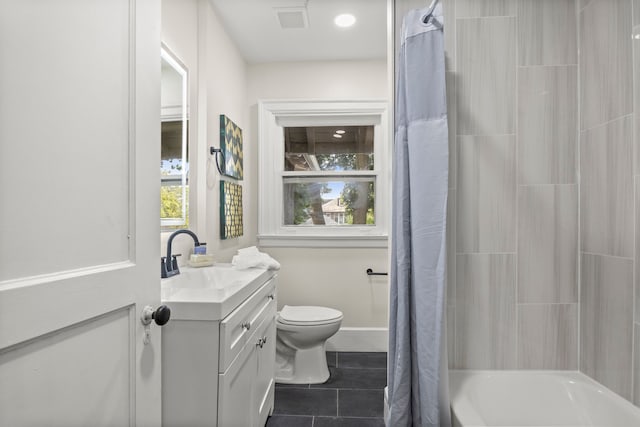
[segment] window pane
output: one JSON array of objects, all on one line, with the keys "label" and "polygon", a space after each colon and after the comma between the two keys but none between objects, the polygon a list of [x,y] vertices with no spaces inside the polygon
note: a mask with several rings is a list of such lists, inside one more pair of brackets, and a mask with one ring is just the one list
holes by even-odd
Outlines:
[{"label": "window pane", "polygon": [[285,158],[285,171],[334,171],[373,170],[374,166],[374,126],[324,126],[320,127],[284,127]]},{"label": "window pane", "polygon": [[172,185],[169,183],[163,183],[160,189],[161,197],[161,218],[164,226],[188,226],[188,217],[184,217],[184,211],[188,211],[188,205],[189,187],[185,187],[183,192],[183,186],[178,183],[178,185]]},{"label": "window pane", "polygon": [[310,226],[327,225],[375,225],[374,205],[375,193],[375,177],[365,178],[347,178],[341,179],[329,178],[325,180],[313,178],[284,178],[283,198],[284,202],[284,225]]}]

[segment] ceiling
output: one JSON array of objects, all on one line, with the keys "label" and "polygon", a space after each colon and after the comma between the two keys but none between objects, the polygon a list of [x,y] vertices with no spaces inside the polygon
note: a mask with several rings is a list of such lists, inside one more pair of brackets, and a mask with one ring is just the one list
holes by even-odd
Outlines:
[{"label": "ceiling", "polygon": [[[254,63],[290,61],[308,61],[385,59],[387,50],[387,0],[210,0],[227,32],[234,41],[248,63]],[[308,28],[282,29],[275,8],[287,8],[306,9],[308,20]],[[356,24],[349,28],[340,28],[334,25],[334,17],[343,13],[350,13],[356,17]]]}]

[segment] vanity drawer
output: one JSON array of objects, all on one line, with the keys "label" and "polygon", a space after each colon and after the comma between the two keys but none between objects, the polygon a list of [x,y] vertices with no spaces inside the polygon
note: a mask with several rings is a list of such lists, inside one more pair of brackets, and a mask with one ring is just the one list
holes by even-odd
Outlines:
[{"label": "vanity drawer", "polygon": [[220,324],[220,345],[219,372],[223,374],[242,349],[245,344],[254,333],[256,329],[266,317],[275,315],[276,299],[275,277],[267,282],[223,320]]}]

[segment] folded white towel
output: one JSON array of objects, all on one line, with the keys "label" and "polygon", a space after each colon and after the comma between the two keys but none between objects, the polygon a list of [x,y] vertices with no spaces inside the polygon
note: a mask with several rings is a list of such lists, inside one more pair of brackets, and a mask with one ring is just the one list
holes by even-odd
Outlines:
[{"label": "folded white towel", "polygon": [[257,247],[253,246],[247,248],[239,249],[238,254],[232,258],[232,265],[238,269],[245,269],[255,267],[273,270],[280,270],[280,263],[267,254],[258,251]]}]

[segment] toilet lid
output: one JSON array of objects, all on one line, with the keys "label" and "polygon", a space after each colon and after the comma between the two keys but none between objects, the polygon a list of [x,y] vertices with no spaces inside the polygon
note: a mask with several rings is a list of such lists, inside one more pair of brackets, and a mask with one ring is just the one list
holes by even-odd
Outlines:
[{"label": "toilet lid", "polygon": [[328,323],[342,319],[343,314],[339,311],[331,308],[315,306],[291,306],[285,305],[279,313],[279,321],[286,324],[299,325],[311,325]]}]

